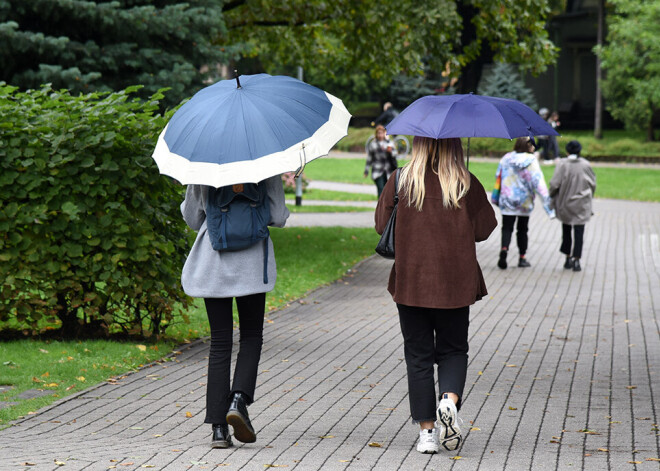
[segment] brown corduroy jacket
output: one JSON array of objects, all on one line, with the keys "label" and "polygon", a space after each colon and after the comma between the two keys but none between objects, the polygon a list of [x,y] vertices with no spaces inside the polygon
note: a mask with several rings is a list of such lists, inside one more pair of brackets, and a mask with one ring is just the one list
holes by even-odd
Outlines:
[{"label": "brown corduroy jacket", "polygon": [[[476,255],[476,242],[486,240],[497,225],[495,213],[479,180],[472,173],[469,192],[460,200],[460,209],[443,208],[442,191],[437,175],[427,167],[425,179],[425,196],[422,211],[417,211],[414,206],[408,206],[408,199],[400,192],[395,229],[395,261],[390,274],[388,289],[396,303],[411,306],[448,309],[469,306],[487,294],[486,286]],[[375,213],[376,231],[381,235],[393,210],[395,178],[394,174],[389,179],[379,200]]]}]

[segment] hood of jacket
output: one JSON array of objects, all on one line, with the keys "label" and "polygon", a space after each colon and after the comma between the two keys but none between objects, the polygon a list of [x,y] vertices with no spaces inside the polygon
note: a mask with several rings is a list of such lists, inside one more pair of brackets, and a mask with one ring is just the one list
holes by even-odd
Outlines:
[{"label": "hood of jacket", "polygon": [[512,151],[504,156],[505,160],[505,165],[509,166],[518,170],[521,170],[528,167],[536,158],[535,154],[528,153],[517,153]]}]

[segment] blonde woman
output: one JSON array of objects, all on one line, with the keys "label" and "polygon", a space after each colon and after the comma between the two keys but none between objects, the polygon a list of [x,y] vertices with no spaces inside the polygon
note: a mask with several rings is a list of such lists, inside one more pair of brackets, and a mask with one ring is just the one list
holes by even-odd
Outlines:
[{"label": "blonde woman", "polygon": [[[461,405],[467,369],[469,306],[487,294],[485,283],[477,260],[475,243],[487,239],[498,223],[482,184],[465,167],[461,139],[437,139],[414,137],[411,161],[401,171],[399,185],[399,200],[395,230],[395,261],[390,274],[388,289],[397,305],[404,344],[404,352],[407,368],[410,407],[413,422],[420,425],[418,452],[435,454],[442,447],[448,450],[455,450],[462,441],[457,415]],[[375,214],[376,231],[382,234],[393,208],[395,179],[390,177],[378,202]],[[437,367],[440,396],[438,404],[435,396],[434,363]]]}]

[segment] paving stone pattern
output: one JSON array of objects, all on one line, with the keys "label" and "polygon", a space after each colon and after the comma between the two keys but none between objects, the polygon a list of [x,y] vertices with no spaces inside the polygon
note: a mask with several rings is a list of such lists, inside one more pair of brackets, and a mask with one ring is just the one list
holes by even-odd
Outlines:
[{"label": "paving stone pattern", "polygon": [[499,232],[477,248],[490,294],[471,309],[469,369],[463,410],[465,440],[461,450],[425,456],[414,451],[418,428],[410,423],[403,349],[395,306],[385,288],[391,262],[375,257],[365,260],[344,278],[269,316],[257,388],[257,400],[249,410],[258,433],[257,443],[217,451],[210,449],[210,426],[203,424],[208,342],[200,341],[181,349],[175,361],[158,364],[68,398],[0,432],[0,469],[7,470],[201,469],[262,470],[275,466],[300,470],[628,470],[659,470],[660,447],[659,424],[660,386],[660,339],[657,315],[660,311],[660,204],[596,200],[596,215],[587,226],[582,273],[562,269],[564,259],[558,252],[561,227],[538,210],[532,215],[529,257],[532,268],[515,268],[515,247],[504,272],[496,268]]}]

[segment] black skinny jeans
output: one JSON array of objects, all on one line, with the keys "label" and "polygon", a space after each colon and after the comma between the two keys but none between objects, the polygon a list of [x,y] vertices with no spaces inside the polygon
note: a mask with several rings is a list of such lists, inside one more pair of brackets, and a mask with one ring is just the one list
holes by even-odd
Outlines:
[{"label": "black skinny jeans", "polygon": [[[571,256],[580,260],[583,246],[584,225],[572,225],[562,224],[562,243],[560,248],[560,252],[568,256]],[[572,230],[574,237],[574,245],[571,235]]]},{"label": "black skinny jeans", "polygon": [[438,309],[415,307],[398,304],[400,324],[404,340],[404,353],[407,369],[410,408],[413,422],[436,421],[436,395],[433,366],[437,365],[439,393],[454,393],[459,396],[458,409],[461,405],[466,378],[468,359],[468,348],[469,306],[453,309]]},{"label": "black skinny jeans", "polygon": [[208,366],[205,423],[218,424],[227,424],[226,417],[232,392],[240,391],[248,396],[248,404],[253,403],[255,390],[257,373],[263,340],[263,328],[266,293],[260,293],[236,298],[239,320],[240,335],[239,348],[233,379],[233,385],[230,390],[230,372],[233,336],[233,321],[232,312],[233,298],[204,298],[211,331],[211,343]]},{"label": "black skinny jeans", "polygon": [[502,249],[508,249],[511,241],[515,221],[518,220],[517,225],[516,240],[520,256],[525,256],[528,245],[528,226],[529,216],[522,216],[502,215]]}]

